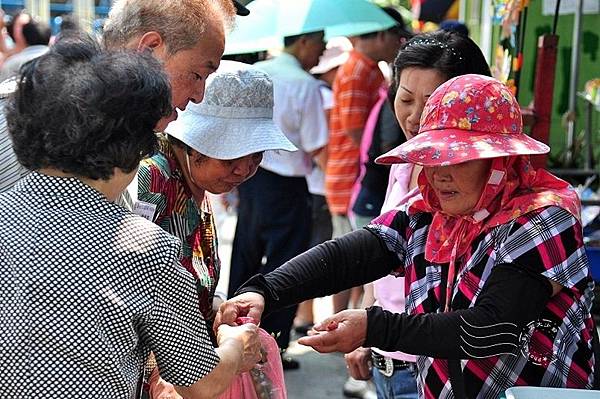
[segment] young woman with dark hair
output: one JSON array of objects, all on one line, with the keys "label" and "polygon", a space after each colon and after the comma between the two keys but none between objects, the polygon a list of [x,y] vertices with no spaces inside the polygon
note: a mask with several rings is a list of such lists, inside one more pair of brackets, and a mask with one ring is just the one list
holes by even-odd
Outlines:
[{"label": "young woman with dark hair", "polygon": [[[393,88],[395,95],[393,100],[396,117],[407,139],[414,137],[419,129],[420,118],[426,101],[431,94],[440,84],[454,77],[470,73],[491,76],[490,69],[480,49],[474,41],[467,37],[457,33],[440,30],[415,36],[404,44],[393,64],[394,74]],[[408,192],[416,187],[416,179],[421,170],[420,166],[415,166],[411,164],[395,164],[391,166],[386,197],[381,210],[383,212],[398,206]]]}]

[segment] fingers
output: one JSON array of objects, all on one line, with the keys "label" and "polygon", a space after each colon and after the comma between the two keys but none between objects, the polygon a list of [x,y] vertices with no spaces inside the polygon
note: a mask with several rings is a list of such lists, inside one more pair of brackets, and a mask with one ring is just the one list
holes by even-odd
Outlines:
[{"label": "fingers", "polygon": [[298,342],[301,344],[313,347],[317,351],[324,353],[335,351],[346,353],[350,352],[362,345],[366,336],[366,323],[367,325],[366,311],[362,310],[347,310],[334,315],[315,325],[309,336],[301,338]]},{"label": "fingers", "polygon": [[247,338],[245,342],[244,349],[242,364],[239,371],[241,372],[248,371],[254,367],[262,358],[261,351],[262,346],[258,332],[258,326],[251,324],[246,324],[242,326],[236,328],[244,328],[248,330],[245,333]]},{"label": "fingers", "polygon": [[237,318],[245,315],[239,310],[243,310],[243,308],[234,303],[228,301],[221,304],[215,318],[213,325],[213,329],[216,334],[220,325],[224,324],[232,326],[236,326],[237,325],[235,321]]},{"label": "fingers", "polygon": [[371,378],[371,368],[369,362],[364,358],[350,360],[350,359],[346,358],[347,367],[349,373],[353,378],[361,380],[367,380]]},{"label": "fingers", "polygon": [[251,340],[254,342],[260,343],[260,341],[258,335],[258,326],[254,324],[250,323],[248,323],[241,326],[241,327],[247,330],[251,335]]},{"label": "fingers", "polygon": [[316,323],[313,327],[314,330],[319,331],[331,331],[337,329],[338,326],[340,321],[338,315],[340,314],[337,314],[325,319],[321,322],[320,323]]},{"label": "fingers", "polygon": [[262,310],[254,307],[249,307],[251,308],[247,309],[247,316],[252,318],[257,321],[260,322],[262,315]]},{"label": "fingers", "polygon": [[358,380],[369,380],[371,377],[371,369],[365,364],[359,363],[347,364],[348,374],[349,372],[350,376]]},{"label": "fingers", "polygon": [[215,332],[216,334],[220,325],[225,324],[233,326],[237,326],[236,319],[239,317],[250,317],[257,321],[255,322],[260,322],[264,306],[264,298],[260,294],[248,292],[248,293],[241,294],[221,304],[217,313],[213,326]]},{"label": "fingers", "polygon": [[219,311],[221,314],[221,323],[231,325],[236,325],[235,320],[239,317],[246,316],[247,310],[246,308],[236,303],[229,303],[225,302],[227,303],[222,304]]},{"label": "fingers", "polygon": [[298,340],[298,343],[303,345],[312,347],[312,348],[321,353],[328,353],[338,351],[340,351],[339,346],[339,337],[336,337],[335,332],[323,332],[303,337]]},{"label": "fingers", "polygon": [[370,379],[372,367],[371,366],[371,350],[368,348],[363,348],[361,347],[348,354],[345,355],[345,359],[349,373],[353,378],[362,380],[366,380]]}]

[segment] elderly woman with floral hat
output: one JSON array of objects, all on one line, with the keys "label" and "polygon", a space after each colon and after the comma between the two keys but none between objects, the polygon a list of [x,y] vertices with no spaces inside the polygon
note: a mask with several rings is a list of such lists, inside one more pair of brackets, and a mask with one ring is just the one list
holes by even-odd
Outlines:
[{"label": "elderly woman with floral hat", "polygon": [[584,249],[579,214],[579,201],[571,186],[544,170],[533,170],[527,156],[549,152],[548,147],[523,134],[519,103],[502,83],[480,75],[462,75],[439,86],[427,101],[418,135],[377,160],[383,163],[410,162],[424,166],[418,180],[421,195],[414,197],[403,210],[395,209],[375,219],[368,227],[319,246],[294,259],[268,275],[254,277],[238,291],[239,295],[222,306],[216,321],[231,323],[233,317],[247,313],[255,317],[293,302],[336,292],[392,273],[406,276],[406,314],[394,314],[377,307],[340,312],[315,327],[312,335],[299,341],[322,352],[351,351],[362,345],[417,354],[419,397],[430,398],[496,398],[511,386],[524,385],[590,389],[594,384],[596,332],[590,313],[593,286]]}]

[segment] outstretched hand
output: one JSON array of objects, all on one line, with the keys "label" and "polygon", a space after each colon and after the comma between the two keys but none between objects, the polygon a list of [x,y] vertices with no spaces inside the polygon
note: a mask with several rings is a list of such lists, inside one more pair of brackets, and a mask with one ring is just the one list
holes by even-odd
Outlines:
[{"label": "outstretched hand", "polygon": [[218,327],[222,324],[226,324],[232,326],[238,325],[235,320],[239,317],[251,317],[258,323],[260,322],[265,304],[263,296],[257,293],[247,292],[234,297],[221,304],[217,313],[213,326],[215,333],[218,331]]},{"label": "outstretched hand", "polygon": [[308,332],[308,336],[300,338],[297,342],[303,345],[310,346],[317,351],[322,353],[337,352],[348,353],[353,351],[362,345],[366,339],[367,325],[367,315],[366,310],[345,310],[334,315],[317,324]]}]

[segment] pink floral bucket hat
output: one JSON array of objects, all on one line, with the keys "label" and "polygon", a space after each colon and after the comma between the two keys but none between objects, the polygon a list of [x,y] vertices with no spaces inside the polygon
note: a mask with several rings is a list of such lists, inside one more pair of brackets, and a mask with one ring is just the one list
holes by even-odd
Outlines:
[{"label": "pink floral bucket hat", "polygon": [[460,76],[449,80],[437,88],[427,101],[420,120],[420,129],[418,135],[392,150],[378,157],[376,162],[381,164],[410,163],[426,166],[443,166],[457,164],[473,160],[495,158],[509,156],[543,154],[550,151],[549,147],[523,133],[522,118],[518,102],[505,85],[495,79],[480,75],[470,74]]}]

